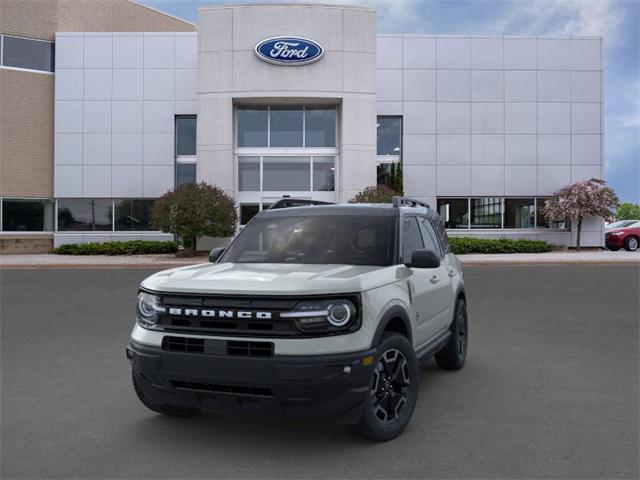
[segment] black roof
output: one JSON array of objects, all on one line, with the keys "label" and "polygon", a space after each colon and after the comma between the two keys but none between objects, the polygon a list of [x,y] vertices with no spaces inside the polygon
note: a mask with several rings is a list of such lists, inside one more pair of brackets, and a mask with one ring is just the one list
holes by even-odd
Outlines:
[{"label": "black roof", "polygon": [[432,217],[436,212],[421,206],[415,207],[395,207],[390,204],[336,204],[334,205],[319,205],[263,210],[260,215],[272,217],[275,216],[280,217],[299,216],[346,215],[389,216],[399,216],[400,214],[415,213],[428,214]]}]

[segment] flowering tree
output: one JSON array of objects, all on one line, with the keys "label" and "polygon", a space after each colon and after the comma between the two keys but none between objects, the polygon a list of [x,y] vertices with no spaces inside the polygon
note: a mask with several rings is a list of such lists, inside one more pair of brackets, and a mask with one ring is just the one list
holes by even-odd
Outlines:
[{"label": "flowering tree", "polygon": [[393,196],[397,196],[402,194],[385,185],[368,186],[348,202],[351,203],[391,203]]},{"label": "flowering tree", "polygon": [[558,199],[547,200],[543,209],[543,214],[548,221],[560,221],[567,218],[577,222],[577,250],[580,246],[582,222],[585,217],[599,217],[608,221],[614,218],[613,210],[620,203],[613,189],[607,185],[605,181],[592,178],[593,179],[579,181],[562,189],[554,195]]},{"label": "flowering tree", "polygon": [[237,219],[236,212],[233,199],[221,189],[203,182],[179,185],[174,191],[169,191],[155,201],[152,223],[156,229],[179,235],[183,240],[185,248],[195,252],[197,238],[202,236],[221,237],[228,237],[234,235]]}]

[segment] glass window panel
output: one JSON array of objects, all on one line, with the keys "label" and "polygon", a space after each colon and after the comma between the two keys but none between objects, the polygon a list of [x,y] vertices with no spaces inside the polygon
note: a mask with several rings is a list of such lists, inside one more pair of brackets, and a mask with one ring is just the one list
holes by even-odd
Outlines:
[{"label": "glass window panel", "polygon": [[394,161],[390,162],[382,162],[377,164],[377,185],[385,185],[398,192],[403,192],[403,187],[402,164],[398,161]]},{"label": "glass window panel", "polygon": [[2,230],[7,232],[20,231],[53,231],[53,202],[49,200],[11,199],[3,199],[2,210]]},{"label": "glass window panel", "polygon": [[263,157],[263,191],[310,191],[310,157]]},{"label": "glass window panel", "polygon": [[397,156],[401,155],[401,117],[378,117],[377,122],[377,155],[393,155]]},{"label": "glass window panel", "polygon": [[403,220],[402,239],[403,261],[405,263],[410,263],[412,255],[415,250],[423,249],[424,247],[423,241],[419,229],[416,217],[405,217]]},{"label": "glass window panel", "polygon": [[537,198],[537,206],[536,219],[538,228],[565,229],[570,229],[570,224],[568,220],[559,221],[555,222],[550,222],[544,217],[543,210],[546,201],[551,199],[554,197],[546,197],[542,198]]},{"label": "glass window panel", "polygon": [[176,165],[176,186],[196,182],[196,163],[188,163],[178,162]]},{"label": "glass window panel", "polygon": [[502,218],[501,212],[502,210],[502,203],[500,197],[486,197],[482,198],[471,198],[471,228],[485,229],[501,228]]},{"label": "glass window panel", "polygon": [[53,72],[54,47],[52,43],[28,39],[9,36],[3,36],[3,65],[13,67]]},{"label": "glass window panel", "polygon": [[238,158],[239,163],[238,168],[239,175],[238,180],[238,187],[239,191],[260,191],[260,157],[252,157],[242,156]]},{"label": "glass window panel", "polygon": [[534,198],[508,198],[504,200],[505,215],[504,213],[504,228],[511,228],[515,229],[526,228],[535,228],[535,213]]},{"label": "glass window panel", "polygon": [[336,147],[336,108],[327,108],[305,107],[305,147]]},{"label": "glass window panel", "polygon": [[240,225],[246,225],[259,211],[259,204],[240,204]]},{"label": "glass window panel", "polygon": [[303,109],[300,107],[271,107],[270,112],[270,147],[303,147]]},{"label": "glass window panel", "polygon": [[154,230],[151,223],[154,200],[140,199],[124,199],[115,201],[116,208],[115,231],[150,231]]},{"label": "glass window panel", "polygon": [[237,111],[237,141],[238,147],[268,147],[268,111],[267,107],[239,107]]},{"label": "glass window panel", "polygon": [[443,254],[442,253],[439,242],[437,238],[437,235],[430,220],[423,217],[419,219],[419,223],[422,234],[423,240],[425,245],[424,249],[431,250],[439,256]]},{"label": "glass window panel", "polygon": [[334,157],[313,157],[313,191],[334,191],[335,187],[335,161]]},{"label": "glass window panel", "polygon": [[197,121],[196,116],[176,116],[176,155],[179,156],[183,155],[188,156],[196,155],[196,147]]},{"label": "glass window panel", "polygon": [[112,201],[109,199],[58,199],[58,231],[112,231]]},{"label": "glass window panel", "polygon": [[446,198],[437,200],[437,209],[441,219],[445,226],[445,228],[452,229],[468,229],[468,198]]}]

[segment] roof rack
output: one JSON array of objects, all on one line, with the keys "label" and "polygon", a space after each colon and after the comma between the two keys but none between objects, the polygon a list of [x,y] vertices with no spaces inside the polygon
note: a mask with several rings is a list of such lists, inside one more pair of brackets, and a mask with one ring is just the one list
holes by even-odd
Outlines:
[{"label": "roof rack", "polygon": [[407,197],[395,196],[392,199],[392,207],[399,207],[406,206],[413,207],[422,206],[428,209],[430,208],[429,204],[418,200]]},{"label": "roof rack", "polygon": [[306,199],[290,198],[286,197],[279,200],[267,208],[270,209],[279,209],[293,207],[309,206],[318,205],[330,205],[334,203],[330,202],[316,200]]}]

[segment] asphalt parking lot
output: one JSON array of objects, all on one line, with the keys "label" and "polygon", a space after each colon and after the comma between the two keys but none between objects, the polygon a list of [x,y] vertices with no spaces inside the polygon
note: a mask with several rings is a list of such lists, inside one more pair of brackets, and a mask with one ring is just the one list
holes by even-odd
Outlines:
[{"label": "asphalt parking lot", "polygon": [[467,365],[460,373],[442,372],[431,361],[422,368],[421,394],[412,422],[403,436],[385,445],[366,442],[327,421],[237,416],[208,413],[186,419],[164,418],[144,409],[133,393],[124,350],[133,321],[136,286],[151,270],[0,270],[1,358],[1,478],[547,478],[638,478],[639,404],[639,270],[637,266],[587,266],[475,267],[465,269],[470,308],[470,348]]}]

